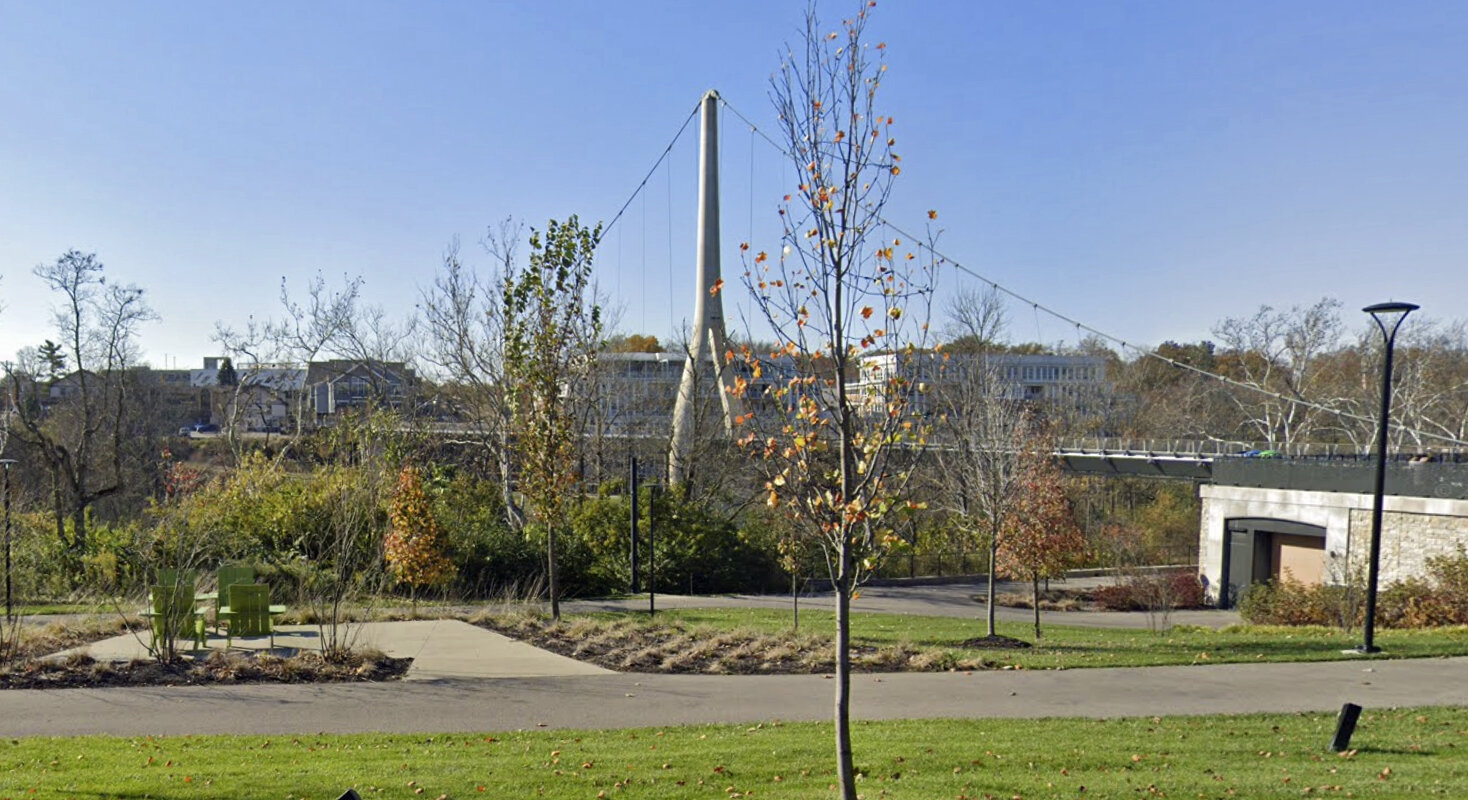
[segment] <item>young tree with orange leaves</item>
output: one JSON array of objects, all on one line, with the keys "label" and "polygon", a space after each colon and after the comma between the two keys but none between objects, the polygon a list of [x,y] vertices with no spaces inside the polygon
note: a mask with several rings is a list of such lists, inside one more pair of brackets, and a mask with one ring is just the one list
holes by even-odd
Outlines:
[{"label": "young tree with orange leaves", "polygon": [[790,53],[771,84],[784,144],[801,177],[798,190],[782,202],[783,246],[774,258],[763,252],[747,257],[744,280],[777,341],[775,353],[743,353],[745,369],[733,390],[745,395],[752,412],[739,418],[742,444],[765,468],[768,505],[785,510],[824,553],[836,599],[835,733],[842,798],[857,798],[850,735],[850,613],[856,590],[900,540],[893,531],[893,519],[909,507],[907,481],[925,435],[916,400],[920,382],[912,368],[925,345],[934,274],[931,261],[901,252],[902,242],[886,237],[881,214],[900,168],[891,133],[893,119],[881,110],[876,97],[885,72],[881,44],[868,44],[864,37],[872,3],[864,5],[835,32],[824,33],[813,6],[808,8],[803,51]]},{"label": "young tree with orange leaves", "polygon": [[1002,546],[999,551],[1000,562],[1006,572],[1028,577],[1032,585],[1035,638],[1041,638],[1040,581],[1061,576],[1085,557],[1086,540],[1076,521],[1073,507],[1065,493],[1060,469],[1051,454],[1053,440],[1046,435],[1030,439],[1030,445],[1020,456],[1018,488],[1013,506],[1005,517]]},{"label": "young tree with orange leaves", "polygon": [[456,569],[446,554],[446,542],[433,515],[430,500],[423,486],[422,475],[416,467],[402,468],[389,510],[389,528],[384,541],[386,559],[396,579],[410,587],[411,603],[416,614],[417,593],[420,588],[440,586],[452,579]]}]

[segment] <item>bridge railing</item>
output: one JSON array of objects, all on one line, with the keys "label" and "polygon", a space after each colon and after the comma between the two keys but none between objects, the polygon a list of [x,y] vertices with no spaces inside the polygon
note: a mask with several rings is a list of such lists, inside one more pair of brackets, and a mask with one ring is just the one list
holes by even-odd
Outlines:
[{"label": "bridge railing", "polygon": [[[1369,459],[1372,453],[1350,444],[1318,443],[1303,443],[1284,445],[1246,441],[1094,437],[1060,439],[1057,451],[1089,454],[1146,455],[1165,455],[1187,457],[1243,456],[1271,452],[1283,457],[1350,460]],[[1458,445],[1453,447],[1399,448],[1393,457],[1400,460],[1417,460],[1468,461],[1468,451]]]}]

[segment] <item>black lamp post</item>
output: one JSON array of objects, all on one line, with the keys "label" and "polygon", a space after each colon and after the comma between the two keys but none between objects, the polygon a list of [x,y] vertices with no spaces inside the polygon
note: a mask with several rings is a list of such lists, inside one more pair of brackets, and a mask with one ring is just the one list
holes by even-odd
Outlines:
[{"label": "black lamp post", "polygon": [[1381,652],[1374,642],[1375,616],[1377,601],[1380,550],[1390,406],[1394,340],[1402,321],[1420,306],[1410,303],[1389,302],[1371,305],[1362,310],[1373,317],[1384,338],[1384,353],[1374,489],[1363,644],[1357,648],[1359,652],[1368,654]]},{"label": "black lamp post", "polygon": [[3,485],[4,531],[5,610],[7,624],[13,621],[11,581],[11,500],[10,467],[18,462],[13,459],[0,459],[0,465],[3,465],[4,479]]}]

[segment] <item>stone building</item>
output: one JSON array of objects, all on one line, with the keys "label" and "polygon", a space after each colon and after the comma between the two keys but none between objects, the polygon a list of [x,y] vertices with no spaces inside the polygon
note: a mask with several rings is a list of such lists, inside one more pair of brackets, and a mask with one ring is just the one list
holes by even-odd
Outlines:
[{"label": "stone building", "polygon": [[[1287,576],[1305,583],[1343,583],[1364,580],[1368,568],[1375,467],[1371,460],[1324,460],[1225,458],[1213,460],[1211,484],[1201,485],[1200,572],[1212,600],[1223,607],[1233,606],[1249,585]],[[1468,545],[1468,464],[1416,460],[1389,463],[1383,509],[1379,585],[1425,575],[1430,557],[1454,554]]]}]

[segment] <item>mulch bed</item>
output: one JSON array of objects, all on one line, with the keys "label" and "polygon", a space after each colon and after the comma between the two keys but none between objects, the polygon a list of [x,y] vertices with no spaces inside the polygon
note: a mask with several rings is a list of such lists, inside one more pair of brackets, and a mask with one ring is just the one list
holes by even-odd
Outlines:
[{"label": "mulch bed", "polygon": [[343,662],[328,662],[316,653],[299,654],[288,658],[215,652],[202,661],[183,659],[166,665],[152,660],[136,660],[129,662],[102,662],[85,655],[58,661],[32,660],[0,672],[0,689],[92,688],[264,683],[374,682],[401,679],[412,664],[412,658],[395,658],[373,653],[366,656],[354,653]]},{"label": "mulch bed", "polygon": [[1030,642],[1015,638],[996,634],[997,635],[979,637],[966,640],[960,643],[960,647],[971,649],[1027,649],[1033,646]]},{"label": "mulch bed", "polygon": [[[548,651],[616,671],[667,674],[767,675],[779,674],[831,674],[835,670],[834,647],[828,635],[809,633],[761,634],[745,631],[707,631],[676,624],[614,624],[598,629],[584,623],[559,623],[536,617],[513,615],[476,620],[472,623]],[[851,649],[851,670],[856,673],[927,672],[997,668],[996,664],[976,653],[969,657],[940,649],[898,645],[879,647],[855,644]],[[994,649],[993,643],[968,649]]]},{"label": "mulch bed", "polygon": [[[1097,602],[1094,589],[1087,589],[1054,587],[1040,591],[1040,609],[1047,611],[1082,612],[1102,611],[1107,610]],[[1028,591],[1001,593],[996,597],[996,605],[1013,608],[1032,609],[1034,605],[1032,593]],[[984,595],[975,595],[972,599],[981,605],[985,600]]]}]

